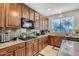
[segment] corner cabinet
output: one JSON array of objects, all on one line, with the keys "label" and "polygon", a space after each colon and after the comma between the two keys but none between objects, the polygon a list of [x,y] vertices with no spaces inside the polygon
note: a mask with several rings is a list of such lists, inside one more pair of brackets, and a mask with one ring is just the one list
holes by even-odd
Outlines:
[{"label": "corner cabinet", "polygon": [[21,13],[21,5],[19,4],[13,3],[9,3],[11,4],[6,4],[6,27],[8,27],[12,28],[10,27],[15,28],[19,28],[20,26]]},{"label": "corner cabinet", "polygon": [[57,47],[60,47],[62,42],[62,40],[66,37],[56,36],[49,36],[50,41],[50,45]]}]

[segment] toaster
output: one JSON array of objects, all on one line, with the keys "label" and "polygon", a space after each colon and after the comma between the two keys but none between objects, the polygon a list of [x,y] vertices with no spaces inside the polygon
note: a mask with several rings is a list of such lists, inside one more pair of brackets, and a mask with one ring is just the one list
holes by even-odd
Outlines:
[{"label": "toaster", "polygon": [[12,39],[10,33],[0,33],[0,42],[7,42],[11,40]]}]

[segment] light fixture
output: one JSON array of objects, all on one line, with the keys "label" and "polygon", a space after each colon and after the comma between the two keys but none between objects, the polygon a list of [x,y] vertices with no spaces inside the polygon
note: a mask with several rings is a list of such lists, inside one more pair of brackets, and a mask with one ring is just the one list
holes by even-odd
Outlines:
[{"label": "light fixture", "polygon": [[59,14],[59,16],[57,17],[62,18],[63,16],[63,14]]},{"label": "light fixture", "polygon": [[52,9],[48,8],[48,12],[49,11]]}]

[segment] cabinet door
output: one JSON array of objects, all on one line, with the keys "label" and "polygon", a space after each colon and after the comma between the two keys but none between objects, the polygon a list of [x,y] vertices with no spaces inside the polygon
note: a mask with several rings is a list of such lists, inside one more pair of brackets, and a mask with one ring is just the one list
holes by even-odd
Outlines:
[{"label": "cabinet door", "polygon": [[5,56],[14,56],[13,53],[14,52],[11,52],[4,55]]},{"label": "cabinet door", "polygon": [[43,49],[43,42],[41,38],[39,38],[39,51]]},{"label": "cabinet door", "polygon": [[5,15],[5,4],[1,3],[0,4],[0,27],[4,27],[4,23]]},{"label": "cabinet door", "polygon": [[33,45],[34,43],[34,55],[38,53],[39,49],[38,51],[39,45],[38,44],[38,40],[34,40]]},{"label": "cabinet door", "polygon": [[47,18],[45,17],[44,16],[43,26],[44,30],[47,30],[48,28]]},{"label": "cabinet door", "polygon": [[13,3],[9,3],[11,4],[5,4],[7,5],[6,10],[6,27],[19,28],[20,26],[21,21],[20,23],[21,17],[21,5],[19,4]]},{"label": "cabinet door", "polygon": [[4,52],[0,52],[0,56],[13,56],[13,52],[9,52],[3,51]]},{"label": "cabinet door", "polygon": [[46,26],[45,22],[45,18],[44,16],[42,22],[43,30],[45,30],[45,24]]},{"label": "cabinet door", "polygon": [[22,5],[22,17],[29,19],[29,7],[25,6],[27,5]]},{"label": "cabinet door", "polygon": [[40,30],[43,30],[43,18],[40,14]]},{"label": "cabinet door", "polygon": [[25,47],[21,48],[20,48],[15,51],[15,56],[25,56]]},{"label": "cabinet door", "polygon": [[35,14],[35,29],[39,30],[40,28],[40,17],[38,13],[36,11]]},{"label": "cabinet door", "polygon": [[45,48],[48,44],[48,37],[44,37],[44,46]]},{"label": "cabinet door", "polygon": [[26,46],[26,55],[29,56],[33,56],[33,51],[34,47],[33,49],[33,44],[30,44]]},{"label": "cabinet door", "polygon": [[53,46],[60,47],[61,44],[63,39],[64,39],[64,37],[54,36],[50,36],[51,44]]},{"label": "cabinet door", "polygon": [[35,14],[34,12],[31,8],[30,10],[30,20],[34,20],[35,16],[34,18]]}]

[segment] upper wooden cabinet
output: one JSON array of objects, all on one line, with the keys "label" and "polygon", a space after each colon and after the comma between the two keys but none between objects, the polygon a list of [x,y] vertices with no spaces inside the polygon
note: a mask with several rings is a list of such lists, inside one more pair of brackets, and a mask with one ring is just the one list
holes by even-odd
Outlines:
[{"label": "upper wooden cabinet", "polygon": [[40,27],[40,16],[36,11],[35,14],[35,29],[38,29],[39,31]]},{"label": "upper wooden cabinet", "polygon": [[43,16],[40,15],[40,30],[43,30]]},{"label": "upper wooden cabinet", "polygon": [[21,17],[21,5],[19,4],[13,3],[9,3],[11,4],[6,4],[6,27],[19,28],[20,26],[20,25],[21,21],[20,23]]},{"label": "upper wooden cabinet", "polygon": [[30,17],[29,13],[30,11],[29,10],[30,8],[23,4],[22,5],[22,17],[29,19],[29,15]]},{"label": "upper wooden cabinet", "polygon": [[30,8],[30,20],[34,20],[35,18],[35,11]]},{"label": "upper wooden cabinet", "polygon": [[5,15],[5,4],[1,3],[0,4],[0,27],[4,27],[4,23]]},{"label": "upper wooden cabinet", "polygon": [[47,30],[48,28],[48,19],[49,18],[45,17],[43,19],[43,30]]},{"label": "upper wooden cabinet", "polygon": [[39,21],[40,17],[40,16],[36,11],[35,13],[35,20]]},{"label": "upper wooden cabinet", "polygon": [[45,30],[49,27],[47,26],[48,24],[46,18],[47,17],[42,16],[38,13],[34,11],[34,10],[23,4],[15,3],[0,3],[0,27],[2,28],[6,27],[4,28],[8,27],[6,28],[20,28],[21,24],[21,17],[22,17],[35,21],[34,25],[35,23],[35,29],[41,30]]},{"label": "upper wooden cabinet", "polygon": [[48,28],[48,18],[43,16],[40,16],[40,30],[47,30]]}]

